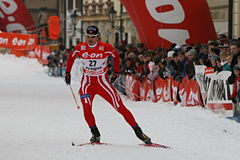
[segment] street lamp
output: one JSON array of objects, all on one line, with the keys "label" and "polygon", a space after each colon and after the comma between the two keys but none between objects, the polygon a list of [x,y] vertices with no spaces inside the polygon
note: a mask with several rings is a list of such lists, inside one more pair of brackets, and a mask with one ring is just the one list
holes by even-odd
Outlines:
[{"label": "street lamp", "polygon": [[228,0],[228,18],[229,16],[228,20],[229,18],[228,23],[228,38],[231,39],[233,34],[233,16],[234,12],[233,14],[234,3],[233,0]]},{"label": "street lamp", "polygon": [[112,25],[113,30],[115,26],[114,25],[114,24],[116,20],[116,15],[117,13],[114,9],[114,7],[111,7],[111,10],[109,12],[109,19]]},{"label": "street lamp", "polygon": [[73,14],[71,14],[71,19],[74,26],[74,34],[75,34],[77,22],[78,22],[78,17],[77,10],[74,10]]},{"label": "street lamp", "polygon": [[117,13],[114,9],[114,7],[111,7],[111,10],[109,12],[109,21],[111,22],[112,26],[112,28],[117,30],[120,34],[120,40],[124,39],[121,37],[123,37],[122,34],[124,32],[123,21],[122,17],[123,11],[123,7],[121,3],[120,10],[120,26],[116,26],[114,25],[117,17]]}]

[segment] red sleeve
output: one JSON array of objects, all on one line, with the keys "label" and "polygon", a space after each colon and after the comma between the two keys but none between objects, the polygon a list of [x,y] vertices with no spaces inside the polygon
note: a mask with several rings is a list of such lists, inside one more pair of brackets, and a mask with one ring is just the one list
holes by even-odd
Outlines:
[{"label": "red sleeve", "polygon": [[120,59],[118,51],[115,49],[114,48],[113,54],[115,55],[114,60],[114,72],[118,72],[116,73],[120,72]]},{"label": "red sleeve", "polygon": [[114,72],[118,72],[116,73],[120,72],[120,59],[118,51],[114,48],[113,47],[113,46],[107,43],[106,42],[105,48],[106,46],[105,51],[106,52],[111,52],[111,54],[108,54],[113,57],[114,65]]},{"label": "red sleeve", "polygon": [[239,87],[238,86],[240,82],[240,77],[236,77],[235,82],[233,85],[233,87],[232,98],[236,98],[238,90],[239,90]]},{"label": "red sleeve", "polygon": [[80,51],[79,47],[80,48],[79,46],[76,46],[74,50],[74,51],[69,54],[66,68],[66,72],[71,72],[72,66],[76,57],[79,55]]},{"label": "red sleeve", "polygon": [[237,80],[233,85],[233,87],[232,98],[235,98],[237,93]]}]

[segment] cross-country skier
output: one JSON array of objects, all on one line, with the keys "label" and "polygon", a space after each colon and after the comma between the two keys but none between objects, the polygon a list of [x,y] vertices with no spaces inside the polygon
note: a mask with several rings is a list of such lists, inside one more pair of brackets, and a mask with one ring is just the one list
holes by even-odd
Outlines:
[{"label": "cross-country skier", "polygon": [[107,60],[109,56],[113,57],[114,63],[114,72],[110,81],[113,82],[118,76],[120,69],[120,62],[119,53],[114,49],[112,45],[99,41],[99,29],[95,26],[89,26],[87,29],[85,34],[86,38],[86,42],[81,43],[77,44],[73,52],[69,55],[67,64],[65,80],[68,86],[71,82],[71,74],[70,74],[72,66],[76,57],[79,57],[81,60],[83,68],[83,74],[81,82],[81,86],[79,92],[83,108],[84,114],[85,119],[90,128],[92,135],[90,139],[90,143],[100,142],[100,133],[97,127],[94,116],[92,112],[92,108],[93,100],[96,94],[100,95],[103,98],[107,101],[113,106],[115,110],[119,112],[133,129],[137,137],[145,143],[148,144],[152,144],[151,140],[148,136],[143,133],[141,129],[136,122],[131,112],[126,108],[121,99],[119,95],[115,89],[109,81],[106,73],[108,69],[107,64]]}]

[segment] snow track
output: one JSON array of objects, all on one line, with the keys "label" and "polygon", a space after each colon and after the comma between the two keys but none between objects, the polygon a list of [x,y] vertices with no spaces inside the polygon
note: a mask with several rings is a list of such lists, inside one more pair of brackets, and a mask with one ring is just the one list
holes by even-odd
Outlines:
[{"label": "snow track", "polygon": [[[239,159],[240,155],[240,124],[234,121],[228,120],[221,116],[199,107],[190,108],[177,106],[172,104],[145,102],[133,102],[122,96],[123,100],[127,107],[131,110],[137,121],[145,133],[151,137],[154,142],[171,146],[171,149],[167,149],[149,148],[138,146],[141,142],[135,137],[134,133],[124,120],[111,106],[97,95],[94,101],[94,112],[99,129],[102,135],[102,141],[107,143],[116,144],[111,146],[93,146],[73,147],[70,143],[75,142],[84,143],[88,142],[91,135],[83,116],[82,109],[77,110],[69,88],[62,78],[49,77],[46,73],[46,68],[43,68],[35,59],[21,58],[17,58],[11,55],[0,55],[0,160],[77,160],[131,160],[135,159],[140,160],[153,159],[176,160],[226,160]],[[78,82],[73,82],[73,87],[77,95],[78,86]]]}]

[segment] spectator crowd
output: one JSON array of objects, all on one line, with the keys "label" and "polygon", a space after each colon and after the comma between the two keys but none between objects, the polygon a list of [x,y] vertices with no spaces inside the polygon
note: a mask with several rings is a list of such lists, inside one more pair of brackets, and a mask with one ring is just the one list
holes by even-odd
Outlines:
[{"label": "spectator crowd", "polygon": [[[130,74],[135,76],[140,80],[145,78],[151,81],[155,80],[159,76],[162,78],[172,77],[176,80],[179,81],[186,76],[188,76],[190,80],[195,78],[195,72],[194,65],[204,65],[208,67],[212,67],[215,72],[226,71],[233,71],[234,67],[236,70],[239,65],[240,67],[240,39],[236,39],[228,40],[225,35],[220,35],[218,40],[213,40],[206,44],[184,45],[180,46],[173,44],[170,49],[166,50],[162,48],[158,48],[154,51],[145,49],[144,44],[140,43],[135,47],[131,44],[126,45],[123,41],[118,48],[121,60],[121,74]],[[234,75],[229,78],[230,84],[234,83],[236,77]]]},{"label": "spectator crowd", "polygon": [[52,51],[50,55],[47,58],[48,62],[47,67],[48,65],[48,72],[49,76],[59,77],[58,76],[64,77],[65,75],[66,68],[68,56],[71,53],[72,49],[65,49],[65,47],[61,45],[60,45],[58,49]]}]

